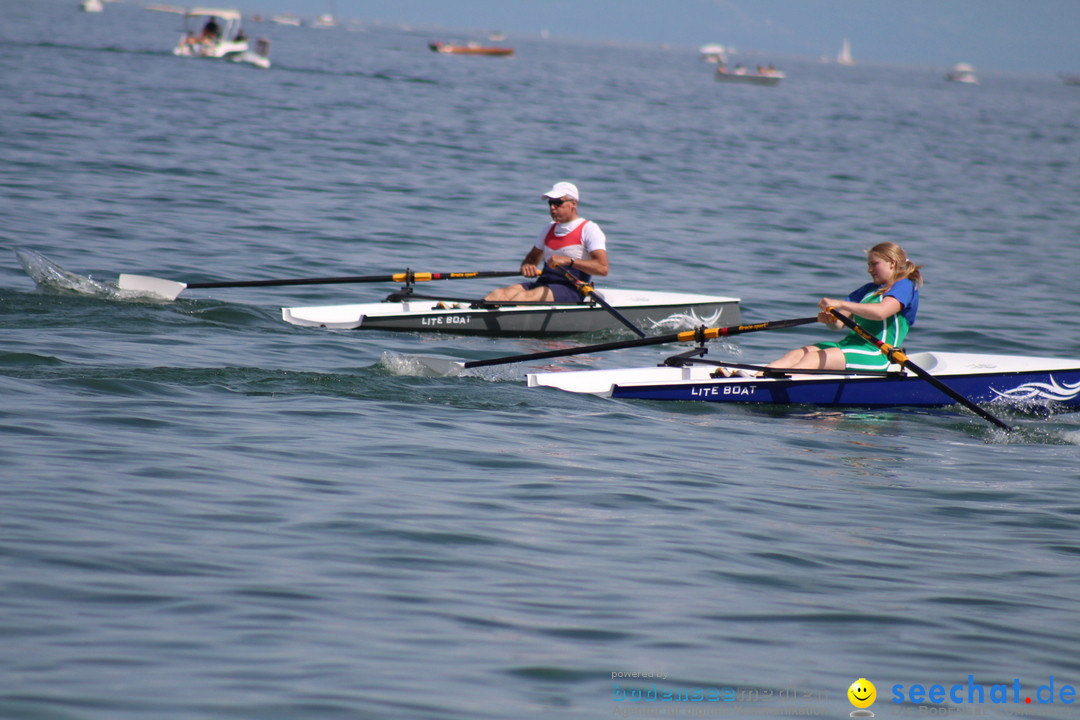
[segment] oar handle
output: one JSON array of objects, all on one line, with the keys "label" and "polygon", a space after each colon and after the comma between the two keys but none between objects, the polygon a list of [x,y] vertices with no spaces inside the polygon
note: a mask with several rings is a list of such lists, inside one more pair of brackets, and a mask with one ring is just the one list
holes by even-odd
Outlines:
[{"label": "oar handle", "polygon": [[561,349],[529,354],[473,361],[463,363],[465,368],[481,367],[612,350],[675,342],[704,342],[711,339],[764,330],[785,328],[816,322],[816,317],[772,321],[748,325],[708,328],[702,327],[692,330],[669,334],[565,349]]},{"label": "oar handle", "polygon": [[1012,432],[1013,428],[1001,420],[951,388],[943,382],[911,361],[903,351],[881,340],[859,325],[849,317],[832,306],[825,309],[846,326],[879,349],[890,361],[911,370],[918,376],[954,400],[1005,431]]},{"label": "oar handle", "polygon": [[237,287],[256,287],[298,285],[362,283],[369,282],[400,282],[409,283],[439,280],[508,277],[520,275],[520,271],[437,272],[407,272],[383,275],[302,278],[192,283],[185,284],[188,289],[203,289]]}]

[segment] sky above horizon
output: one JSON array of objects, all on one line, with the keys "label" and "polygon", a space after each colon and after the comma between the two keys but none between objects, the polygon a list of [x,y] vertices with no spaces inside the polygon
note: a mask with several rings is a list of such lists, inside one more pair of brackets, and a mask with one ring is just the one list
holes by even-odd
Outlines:
[{"label": "sky above horizon", "polygon": [[1080,74],[1080,0],[665,0],[547,0],[541,3],[518,0],[262,0],[232,0],[246,12],[291,12],[308,18],[328,11],[346,19],[462,31],[501,30],[510,36],[537,35],[545,31],[553,38],[572,38],[694,46],[717,42],[742,50],[790,56],[835,58],[844,39],[849,39],[855,61],[945,68],[961,61],[973,64],[978,70]]}]

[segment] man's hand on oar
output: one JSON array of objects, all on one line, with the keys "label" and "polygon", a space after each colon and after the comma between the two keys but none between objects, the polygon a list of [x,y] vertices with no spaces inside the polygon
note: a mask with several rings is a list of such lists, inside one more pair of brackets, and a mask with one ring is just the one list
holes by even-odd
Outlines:
[{"label": "man's hand on oar", "polygon": [[907,368],[945,394],[1005,431],[1012,432],[1013,428],[1001,420],[951,388],[911,361],[902,350],[880,340],[859,325],[853,320],[833,307],[829,307],[825,310],[840,322],[877,347],[890,361],[903,367]]},{"label": "man's hand on oar", "polygon": [[439,280],[508,277],[518,276],[521,272],[486,271],[438,273],[405,271],[407,272],[384,275],[327,277],[188,283],[141,275],[123,274],[119,276],[118,285],[119,289],[155,295],[169,300],[175,299],[184,289],[197,289],[329,284],[369,283],[384,282],[400,282],[409,283]]}]

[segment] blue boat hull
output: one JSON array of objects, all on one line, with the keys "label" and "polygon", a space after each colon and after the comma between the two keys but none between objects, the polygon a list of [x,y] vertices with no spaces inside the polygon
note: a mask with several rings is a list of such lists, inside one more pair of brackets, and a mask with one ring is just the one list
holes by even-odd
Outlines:
[{"label": "blue boat hull", "polygon": [[[842,406],[871,408],[904,406],[921,407],[947,406],[956,404],[953,399],[929,383],[915,376],[898,377],[863,377],[808,379],[770,379],[733,381],[715,380],[689,383],[644,385],[612,385],[611,396],[616,398],[754,404],[791,404],[836,407]],[[1080,368],[1063,370],[951,375],[941,375],[936,378],[958,393],[979,404],[1002,400],[1012,404],[1025,405],[1080,407]]]}]

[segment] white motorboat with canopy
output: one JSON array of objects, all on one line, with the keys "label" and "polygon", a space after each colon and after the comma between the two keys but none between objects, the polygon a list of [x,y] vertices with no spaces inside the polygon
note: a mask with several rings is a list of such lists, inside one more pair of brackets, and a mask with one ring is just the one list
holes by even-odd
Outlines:
[{"label": "white motorboat with canopy", "polygon": [[960,63],[953,66],[951,70],[945,74],[945,80],[965,84],[978,84],[979,81],[974,69],[969,63]]},{"label": "white motorboat with canopy", "polygon": [[[188,57],[221,58],[244,53],[249,50],[249,42],[241,27],[242,14],[234,9],[225,9],[197,7],[184,12],[185,32],[173,51],[174,55]],[[201,22],[201,26],[196,30],[192,28]]]}]

